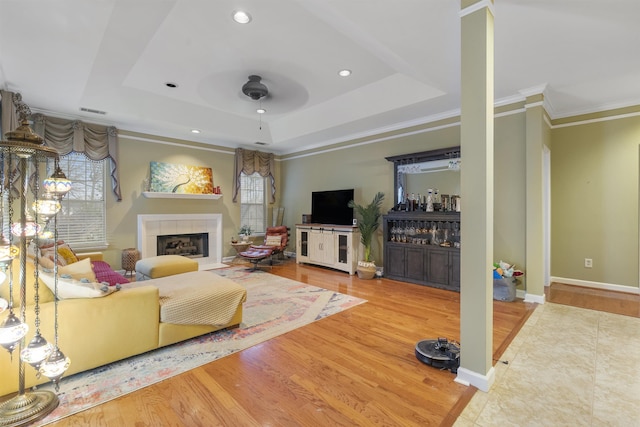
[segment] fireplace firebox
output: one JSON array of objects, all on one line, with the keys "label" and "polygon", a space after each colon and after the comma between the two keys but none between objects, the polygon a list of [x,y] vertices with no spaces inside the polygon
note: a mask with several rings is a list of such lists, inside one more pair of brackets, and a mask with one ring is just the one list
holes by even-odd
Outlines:
[{"label": "fireplace firebox", "polygon": [[157,235],[157,255],[179,255],[191,258],[200,258],[209,256],[209,237],[208,233],[194,233],[192,234],[183,234],[161,235]]}]

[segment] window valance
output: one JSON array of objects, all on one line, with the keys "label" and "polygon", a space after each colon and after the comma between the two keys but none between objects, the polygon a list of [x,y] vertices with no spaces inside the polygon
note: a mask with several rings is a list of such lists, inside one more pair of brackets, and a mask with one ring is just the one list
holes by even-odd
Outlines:
[{"label": "window valance", "polygon": [[[61,156],[74,152],[82,153],[91,160],[98,161],[109,159],[111,164],[110,173],[112,181],[112,188],[117,201],[122,201],[117,164],[118,133],[117,128],[85,123],[79,120],[72,120],[49,117],[38,113],[30,116],[34,122],[33,128],[34,132],[43,137],[46,145],[56,149]],[[1,101],[1,122],[3,137],[6,132],[11,131],[18,127],[17,112],[17,104],[22,105],[21,94],[7,91],[0,91]]]},{"label": "window valance", "polygon": [[116,127],[85,123],[79,120],[72,120],[50,117],[39,113],[31,116],[34,122],[34,132],[44,138],[46,145],[56,149],[61,156],[74,152],[84,154],[88,159],[96,161],[110,159],[110,174],[112,182],[112,190],[118,202],[122,200],[117,167],[117,157],[118,135]]},{"label": "window valance", "polygon": [[271,203],[275,202],[276,187],[275,184],[275,162],[273,153],[267,153],[254,150],[246,150],[238,147],[235,152],[235,158],[233,192],[232,198],[233,202],[237,202],[237,197],[241,184],[241,174],[251,175],[257,172],[261,176],[266,178],[269,177],[271,182]]}]

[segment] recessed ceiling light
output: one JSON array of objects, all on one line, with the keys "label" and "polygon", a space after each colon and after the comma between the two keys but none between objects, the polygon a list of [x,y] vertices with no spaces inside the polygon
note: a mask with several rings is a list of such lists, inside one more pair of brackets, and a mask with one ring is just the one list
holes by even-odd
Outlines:
[{"label": "recessed ceiling light", "polygon": [[232,16],[234,21],[240,24],[246,24],[250,22],[252,18],[250,14],[246,12],[241,10],[236,10],[238,11],[234,11]]},{"label": "recessed ceiling light", "polygon": [[348,69],[342,69],[344,70],[340,70],[338,73],[339,76],[344,77],[350,76],[352,72]]},{"label": "recessed ceiling light", "polygon": [[164,84],[166,85],[166,86],[170,88],[176,88],[178,87],[178,83],[168,82]]},{"label": "recessed ceiling light", "polygon": [[262,114],[266,113],[266,109],[260,108],[256,110],[258,114]]},{"label": "recessed ceiling light", "polygon": [[195,134],[199,134],[200,132],[200,130],[196,129],[192,129],[191,132]]}]

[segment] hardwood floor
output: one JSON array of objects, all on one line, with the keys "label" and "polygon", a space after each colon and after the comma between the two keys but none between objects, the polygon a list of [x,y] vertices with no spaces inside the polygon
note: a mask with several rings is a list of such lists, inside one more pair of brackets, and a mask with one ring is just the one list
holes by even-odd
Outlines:
[{"label": "hardwood floor", "polygon": [[[363,281],[343,273],[312,266],[298,265],[291,261],[272,268],[271,273],[306,283],[367,299],[365,303],[170,379],[62,420],[51,425],[58,426],[341,426],[364,425],[405,426],[451,425],[476,390],[454,382],[455,374],[430,367],[418,361],[414,355],[415,343],[421,339],[443,337],[459,341],[459,293],[384,279]],[[497,360],[536,306],[520,301],[514,302],[494,302],[494,356]]]},{"label": "hardwood floor", "polygon": [[626,293],[568,285],[560,283],[553,283],[546,290],[547,301],[567,305],[618,314],[640,318],[640,295],[636,294]]}]

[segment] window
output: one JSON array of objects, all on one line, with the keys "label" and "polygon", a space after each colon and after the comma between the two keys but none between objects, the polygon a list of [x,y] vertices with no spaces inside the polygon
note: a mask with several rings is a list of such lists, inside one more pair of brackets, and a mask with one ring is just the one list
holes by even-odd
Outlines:
[{"label": "window", "polygon": [[[68,243],[73,249],[103,249],[107,247],[106,234],[105,163],[109,160],[97,161],[92,161],[83,154],[73,152],[60,158],[60,166],[67,177],[72,183],[72,190],[61,200],[62,208],[57,217],[58,237]],[[47,169],[50,176],[53,172],[54,166],[52,161]]]},{"label": "window", "polygon": [[265,233],[266,227],[265,179],[257,173],[250,175],[241,173],[241,186],[240,190],[241,202],[240,226],[246,225],[251,227],[252,233]]}]

